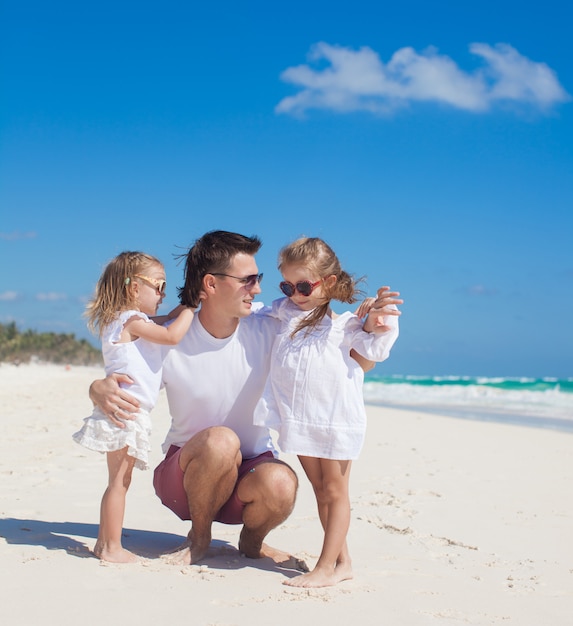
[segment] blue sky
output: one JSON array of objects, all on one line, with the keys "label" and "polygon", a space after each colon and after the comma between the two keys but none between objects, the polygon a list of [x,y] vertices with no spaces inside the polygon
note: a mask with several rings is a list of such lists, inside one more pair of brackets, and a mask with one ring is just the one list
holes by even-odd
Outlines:
[{"label": "blue sky", "polygon": [[265,242],[258,258],[265,302],[279,296],[276,256],[280,247],[300,235],[321,236],[333,246],[347,271],[366,278],[368,291],[388,283],[404,296],[401,335],[389,360],[376,368],[382,374],[517,376],[573,376],[573,50],[568,3],[549,0],[533,9],[515,1],[387,3],[357,0],[351,3],[315,2],[120,2],[21,2],[4,4],[0,21],[1,79],[0,102],[0,323],[15,321],[20,329],[74,333],[98,343],[87,331],[81,313],[106,261],[124,249],[141,249],[160,257],[166,265],[169,292],[163,310],[174,307],[183,269],[173,259],[204,232],[218,228],[259,235]]}]

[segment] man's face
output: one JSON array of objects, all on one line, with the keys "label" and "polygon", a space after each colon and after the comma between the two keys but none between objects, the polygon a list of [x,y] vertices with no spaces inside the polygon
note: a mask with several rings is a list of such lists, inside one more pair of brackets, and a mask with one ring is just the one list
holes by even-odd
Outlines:
[{"label": "man's face", "polygon": [[253,281],[249,284],[245,284],[244,279],[258,274],[258,268],[254,256],[240,253],[234,257],[232,262],[225,272],[226,276],[215,274],[217,306],[231,317],[243,318],[251,314],[252,304],[257,294],[261,293],[261,288],[258,281]]}]

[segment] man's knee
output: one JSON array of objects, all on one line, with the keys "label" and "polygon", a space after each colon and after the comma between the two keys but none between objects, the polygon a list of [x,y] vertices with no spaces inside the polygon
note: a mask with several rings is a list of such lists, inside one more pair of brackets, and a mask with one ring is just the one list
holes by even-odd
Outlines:
[{"label": "man's knee", "polygon": [[292,468],[283,462],[275,461],[274,462],[264,463],[265,481],[265,486],[269,505],[272,501],[276,508],[283,508],[291,511],[294,504],[298,487],[298,479],[296,474]]},{"label": "man's knee", "polygon": [[240,441],[236,434],[228,428],[224,427],[211,427],[200,432],[191,439],[181,450],[180,463],[184,473],[190,462],[197,461],[206,467],[212,463],[216,464],[218,468],[224,469],[226,465],[233,466],[237,466],[241,463],[240,450]]},{"label": "man's knee", "polygon": [[203,435],[201,445],[204,450],[209,453],[213,452],[221,456],[229,456],[234,458],[240,449],[240,441],[237,435],[231,429],[221,426],[209,428],[198,434]]}]

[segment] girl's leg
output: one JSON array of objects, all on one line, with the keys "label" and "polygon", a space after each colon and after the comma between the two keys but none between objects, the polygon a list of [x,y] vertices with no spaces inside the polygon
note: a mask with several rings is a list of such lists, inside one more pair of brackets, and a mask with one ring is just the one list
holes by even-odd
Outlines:
[{"label": "girl's leg", "polygon": [[[319,518],[324,531],[326,531],[328,520],[328,515],[329,505],[325,498],[320,496],[324,483],[324,476],[321,464],[321,459],[309,457],[299,457],[305,471],[314,489],[317,500]],[[336,562],[336,566],[340,575],[344,572],[349,574],[340,580],[352,577],[351,570],[351,561],[346,539],[345,538],[344,543]],[[350,470],[349,465],[348,474]]]},{"label": "girl's leg", "polygon": [[135,562],[139,559],[132,553],[122,547],[121,539],[125,507],[126,494],[131,481],[132,471],[136,460],[127,454],[127,447],[120,450],[107,453],[108,475],[109,473],[108,486],[102,498],[100,512],[100,523],[97,542],[94,548],[94,554],[99,558],[106,561],[120,563]]},{"label": "girl's leg", "polygon": [[351,462],[305,457],[299,457],[304,470],[312,484],[317,499],[319,514],[325,533],[322,551],[314,571],[284,583],[288,585],[306,587],[319,587],[333,585],[341,581],[352,577],[351,563],[346,542],[346,538],[350,522],[350,506],[348,488]]}]

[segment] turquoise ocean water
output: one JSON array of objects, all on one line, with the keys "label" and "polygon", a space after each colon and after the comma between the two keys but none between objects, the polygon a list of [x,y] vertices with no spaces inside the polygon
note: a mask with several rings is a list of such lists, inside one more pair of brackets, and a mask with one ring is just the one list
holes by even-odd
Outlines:
[{"label": "turquoise ocean water", "polygon": [[366,375],[364,387],[364,397],[367,404],[396,407],[440,414],[459,418],[499,422],[559,430],[573,433],[573,378],[562,379],[548,378],[508,378],[396,376],[384,377],[375,375]]}]

